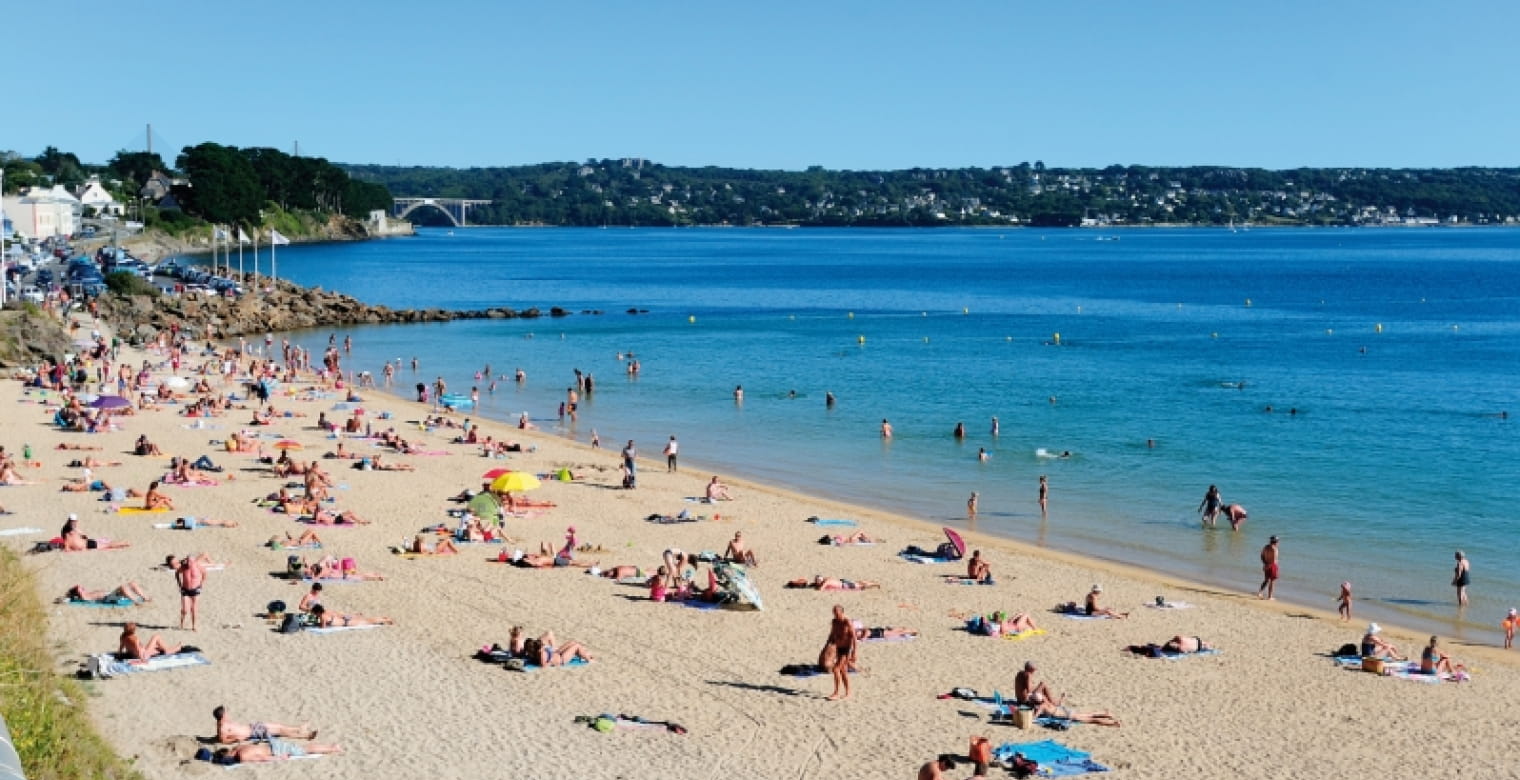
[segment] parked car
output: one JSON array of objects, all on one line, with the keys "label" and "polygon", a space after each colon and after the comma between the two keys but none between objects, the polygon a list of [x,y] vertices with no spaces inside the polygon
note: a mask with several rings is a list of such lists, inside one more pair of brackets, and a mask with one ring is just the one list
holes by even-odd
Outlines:
[{"label": "parked car", "polygon": [[20,292],[20,297],[24,300],[39,304],[44,302],[45,296],[42,290],[35,286],[29,285],[22,288]]}]

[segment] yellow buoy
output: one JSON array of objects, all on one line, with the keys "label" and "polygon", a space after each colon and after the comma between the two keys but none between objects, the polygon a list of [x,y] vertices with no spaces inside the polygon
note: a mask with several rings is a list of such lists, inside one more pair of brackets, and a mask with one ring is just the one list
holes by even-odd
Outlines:
[{"label": "yellow buoy", "polygon": [[1052,340],[1054,344],[1059,345],[1061,342],[1061,333],[1057,332],[1053,334]]}]

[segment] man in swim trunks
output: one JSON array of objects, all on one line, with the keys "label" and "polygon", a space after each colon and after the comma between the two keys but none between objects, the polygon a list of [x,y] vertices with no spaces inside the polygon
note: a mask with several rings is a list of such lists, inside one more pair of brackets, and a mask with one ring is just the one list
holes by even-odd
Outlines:
[{"label": "man in swim trunks", "polygon": [[832,616],[830,632],[824,648],[820,654],[819,665],[831,672],[835,688],[827,700],[834,701],[850,697],[850,688],[848,674],[849,667],[858,662],[858,644],[853,623],[846,615],[842,605],[835,605],[832,609]]},{"label": "man in swim trunks", "polygon": [[1262,548],[1260,559],[1263,566],[1264,579],[1258,591],[1258,597],[1270,600],[1274,599],[1275,583],[1279,576],[1279,538],[1274,535],[1270,537],[1269,543]]},{"label": "man in swim trunks", "polygon": [[267,742],[254,742],[231,748],[220,748],[213,757],[213,764],[232,765],[243,763],[260,763],[306,757],[310,755],[321,755],[342,753],[341,747],[336,745],[310,744],[303,746],[278,738],[274,738]]},{"label": "man in swim trunks", "polygon": [[1189,637],[1176,635],[1163,645],[1163,649],[1172,653],[1195,653],[1215,649],[1213,645],[1196,636]]},{"label": "man in swim trunks", "polygon": [[726,549],[724,555],[724,560],[735,563],[739,563],[751,566],[758,566],[753,552],[746,547],[741,531],[736,533]]},{"label": "man in swim trunks", "polygon": [[944,771],[955,769],[957,765],[957,758],[950,754],[942,754],[938,758],[923,765],[917,775],[917,780],[941,780],[945,778]]},{"label": "man in swim trunks", "polygon": [[66,592],[65,599],[72,602],[95,602],[109,604],[114,604],[126,599],[136,604],[145,603],[151,600],[142,589],[140,585],[134,581],[129,581],[111,591],[101,591],[91,590],[78,585],[73,586]]},{"label": "man in swim trunks", "polygon": [[198,609],[198,599],[204,585],[205,571],[198,559],[193,556],[187,556],[180,561],[175,574],[181,597],[180,627],[183,631],[186,617],[190,618],[191,631],[197,631]]},{"label": "man in swim trunks", "polygon": [[228,719],[225,706],[218,706],[212,711],[216,724],[217,741],[224,744],[233,744],[245,741],[266,742],[273,738],[314,739],[318,732],[307,724],[295,727],[272,722],[256,722],[249,724],[244,724]]},{"label": "man in swim trunks", "polygon": [[1237,504],[1231,504],[1224,507],[1223,511],[1229,520],[1233,531],[1237,531],[1246,520],[1248,516],[1247,510],[1241,505]]},{"label": "man in swim trunks", "polygon": [[132,661],[144,661],[159,655],[173,655],[181,652],[182,647],[166,645],[159,634],[153,634],[147,642],[142,642],[137,635],[137,623],[130,621],[125,624],[119,639],[118,655],[125,660]]}]

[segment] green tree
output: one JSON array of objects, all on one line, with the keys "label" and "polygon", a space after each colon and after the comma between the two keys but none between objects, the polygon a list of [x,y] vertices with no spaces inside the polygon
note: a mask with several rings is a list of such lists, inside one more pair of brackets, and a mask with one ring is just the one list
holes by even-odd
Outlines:
[{"label": "green tree", "polygon": [[177,162],[178,168],[189,178],[191,185],[185,193],[188,197],[180,204],[190,213],[212,222],[235,224],[258,223],[260,207],[264,201],[264,193],[252,164],[234,148],[207,142],[193,147],[185,147]]},{"label": "green tree", "polygon": [[144,184],[155,170],[167,172],[168,168],[158,153],[119,150],[106,165],[114,177],[133,184],[135,188]]}]

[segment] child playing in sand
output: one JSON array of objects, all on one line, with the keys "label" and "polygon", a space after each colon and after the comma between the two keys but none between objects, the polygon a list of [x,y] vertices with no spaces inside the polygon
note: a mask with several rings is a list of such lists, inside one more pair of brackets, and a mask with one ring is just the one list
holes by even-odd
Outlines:
[{"label": "child playing in sand", "polygon": [[1347,621],[1351,620],[1353,598],[1351,584],[1349,581],[1342,581],[1340,588],[1340,592],[1338,598],[1339,605],[1338,610],[1342,620]]}]

